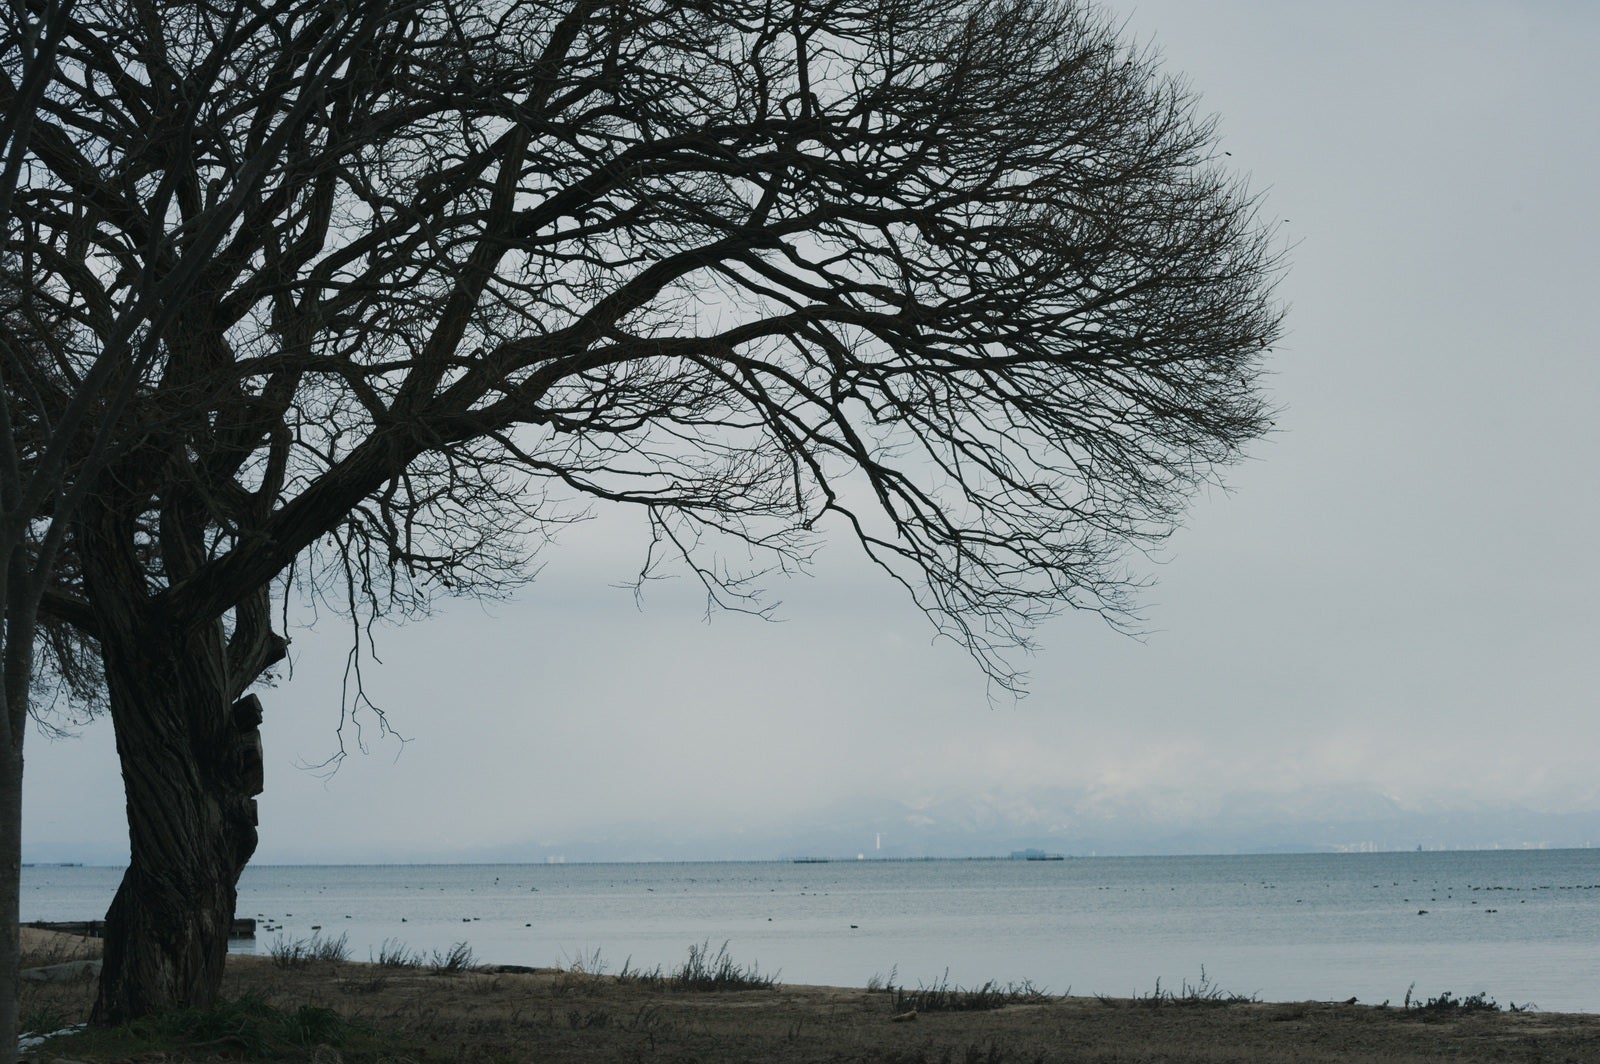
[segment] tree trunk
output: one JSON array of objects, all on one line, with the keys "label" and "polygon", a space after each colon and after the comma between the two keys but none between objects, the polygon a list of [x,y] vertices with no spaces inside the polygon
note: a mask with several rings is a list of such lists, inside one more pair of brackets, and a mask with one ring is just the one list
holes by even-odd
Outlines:
[{"label": "tree trunk", "polygon": [[127,801],[132,860],[106,917],[103,968],[92,1019],[99,1024],[123,1023],[164,1007],[211,1005],[219,992],[239,875],[257,845],[255,795],[261,791],[260,706],[254,695],[230,704],[227,679],[227,654],[220,623],[188,635],[163,631],[156,624],[116,623],[102,613],[101,646]]},{"label": "tree trunk", "polygon": [[15,1060],[18,1013],[17,996],[19,966],[19,891],[22,790],[22,758],[20,749],[22,736],[20,732],[14,736],[7,735],[0,745],[0,1040],[0,1061],[9,1062]]},{"label": "tree trunk", "polygon": [[17,1058],[16,1041],[19,1016],[17,994],[20,981],[20,870],[23,796],[24,742],[28,727],[37,614],[25,591],[19,596],[15,574],[0,575],[0,602],[4,603],[4,623],[0,638],[0,1060],[8,1064]]}]

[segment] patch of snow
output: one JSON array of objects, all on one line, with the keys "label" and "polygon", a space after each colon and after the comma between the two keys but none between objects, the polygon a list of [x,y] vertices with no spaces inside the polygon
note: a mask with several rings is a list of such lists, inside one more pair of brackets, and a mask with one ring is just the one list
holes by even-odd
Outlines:
[{"label": "patch of snow", "polygon": [[44,1043],[47,1039],[62,1035],[75,1033],[84,1029],[86,1025],[77,1024],[56,1031],[40,1034],[25,1032],[19,1037],[17,1049],[19,1053],[36,1048]]}]

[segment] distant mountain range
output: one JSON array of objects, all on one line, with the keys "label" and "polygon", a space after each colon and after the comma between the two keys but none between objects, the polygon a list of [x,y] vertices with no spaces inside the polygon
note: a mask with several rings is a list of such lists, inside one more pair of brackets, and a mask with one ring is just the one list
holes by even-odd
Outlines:
[{"label": "distant mountain range", "polygon": [[579,836],[495,849],[474,860],[645,860],[896,857],[1003,856],[1026,848],[1077,856],[1100,855],[1364,851],[1375,850],[1600,847],[1600,812],[1546,813],[1510,806],[1415,811],[1381,795],[1309,791],[1288,796],[1236,795],[1206,803],[1186,802],[1180,796],[1140,795],[1121,799],[1066,789],[1022,794],[988,792],[946,796],[911,802],[841,803],[787,824],[753,822],[731,832],[668,822],[619,826]]},{"label": "distant mountain range", "polygon": [[[1268,853],[1435,849],[1552,848],[1600,846],[1600,809],[1553,814],[1507,805],[1418,810],[1378,794],[1312,789],[1291,794],[1239,793],[1216,799],[1143,790],[1117,795],[1083,789],[950,792],[914,800],[840,801],[783,819],[757,806],[721,817],[692,820],[642,812],[636,820],[568,831],[547,831],[493,845],[452,848],[443,840],[420,837],[404,853],[376,844],[370,851],[352,847],[346,838],[327,851],[313,844],[263,844],[258,863],[635,861],[648,860],[725,860],[1002,857],[1028,849],[1067,856]],[[55,853],[36,846],[24,855],[31,861],[81,861],[93,864],[124,864],[127,851]]]}]

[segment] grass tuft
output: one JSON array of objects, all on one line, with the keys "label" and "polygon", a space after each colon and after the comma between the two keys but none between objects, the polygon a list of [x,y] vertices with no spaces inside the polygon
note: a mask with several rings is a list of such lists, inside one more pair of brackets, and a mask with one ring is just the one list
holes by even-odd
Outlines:
[{"label": "grass tuft", "polygon": [[336,937],[324,938],[317,932],[308,939],[289,940],[280,934],[269,948],[274,964],[279,967],[292,969],[305,968],[316,962],[341,963],[349,960],[348,934],[342,933]]},{"label": "grass tuft", "polygon": [[446,952],[434,950],[430,966],[435,974],[444,975],[455,975],[473,970],[477,966],[473,950],[463,941],[455,944]]},{"label": "grass tuft", "polygon": [[733,961],[728,954],[728,943],[724,942],[715,957],[710,954],[708,941],[698,945],[690,945],[687,962],[672,972],[667,984],[673,989],[695,991],[740,991],[773,989],[777,982],[776,974],[761,974],[756,964],[745,967]]},{"label": "grass tuft", "polygon": [[891,996],[892,1010],[897,1014],[931,1012],[977,1011],[996,1010],[1011,1004],[1036,1002],[1048,997],[1048,992],[1027,981],[1003,984],[990,980],[976,987],[964,988],[950,982],[948,968],[939,981],[911,990],[893,985],[893,971],[885,988]]},{"label": "grass tuft", "polygon": [[1246,995],[1224,991],[1221,987],[1211,981],[1202,965],[1199,979],[1194,985],[1183,979],[1180,991],[1164,990],[1158,977],[1153,992],[1143,996],[1135,994],[1131,1002],[1136,1006],[1152,1008],[1169,1007],[1221,1007],[1257,1003],[1260,998],[1256,995]]},{"label": "grass tuft", "polygon": [[557,995],[598,993],[611,983],[658,991],[676,990],[693,991],[740,991],[773,989],[778,977],[760,972],[757,965],[742,966],[729,957],[727,941],[714,956],[706,943],[690,946],[686,962],[668,973],[660,964],[653,968],[634,968],[630,955],[614,977],[608,977],[598,950],[570,961],[560,972],[554,984]]},{"label": "grass tuft", "polygon": [[[572,995],[591,995],[599,993],[604,989],[605,971],[606,965],[601,956],[601,951],[597,948],[586,954],[580,950],[575,958],[567,958],[564,964],[558,965],[553,990],[559,996]],[[624,963],[624,970],[628,971],[628,962]]]},{"label": "grass tuft", "polygon": [[631,967],[631,955],[624,963],[616,977],[618,983],[638,986],[648,989],[662,990],[667,987],[669,980],[662,967],[658,965],[653,969],[638,969]]},{"label": "grass tuft", "polygon": [[409,950],[402,942],[392,939],[386,939],[381,943],[376,956],[368,955],[372,963],[384,968],[395,969],[414,969],[422,967],[425,962],[424,956],[418,951]]}]

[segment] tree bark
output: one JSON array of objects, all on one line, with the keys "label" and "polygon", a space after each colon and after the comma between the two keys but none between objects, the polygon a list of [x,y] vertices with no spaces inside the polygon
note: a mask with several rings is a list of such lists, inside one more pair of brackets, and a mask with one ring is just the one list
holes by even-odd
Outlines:
[{"label": "tree bark", "polygon": [[0,742],[0,871],[0,945],[0,1040],[0,1061],[10,1062],[15,1059],[15,1041],[18,1017],[17,993],[20,955],[19,926],[22,784],[21,733]]},{"label": "tree bark", "polygon": [[131,856],[129,867],[106,916],[104,963],[92,1020],[101,1024],[123,1023],[164,1007],[209,1005],[217,1000],[235,904],[238,877],[257,845],[255,795],[261,791],[260,706],[253,695],[232,704],[228,695],[226,646],[219,623],[190,634],[165,631],[155,624],[115,623],[102,613],[101,645],[127,801]]},{"label": "tree bark", "polygon": [[0,638],[0,732],[0,1060],[9,1063],[17,1058],[16,1041],[19,1014],[17,998],[20,963],[20,870],[23,796],[24,742],[28,726],[37,615],[25,580],[16,572],[0,574],[0,603],[4,603],[4,623]]}]

